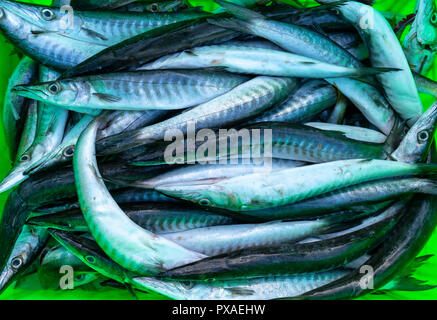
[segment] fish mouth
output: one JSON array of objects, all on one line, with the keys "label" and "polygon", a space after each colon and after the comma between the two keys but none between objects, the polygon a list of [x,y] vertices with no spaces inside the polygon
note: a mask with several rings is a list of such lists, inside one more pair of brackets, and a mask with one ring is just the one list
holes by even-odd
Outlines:
[{"label": "fish mouth", "polygon": [[37,100],[45,100],[48,98],[48,94],[47,94],[42,90],[35,87],[29,86],[16,86],[10,91],[20,96],[22,96],[26,98]]},{"label": "fish mouth", "polygon": [[14,273],[10,270],[7,267],[0,275],[0,295],[6,290],[13,281],[14,277]]},{"label": "fish mouth", "polygon": [[15,187],[19,185],[21,182],[25,181],[28,177],[29,176],[25,175],[23,171],[16,171],[11,173],[6,177],[3,180],[0,184],[0,194],[10,190]]}]

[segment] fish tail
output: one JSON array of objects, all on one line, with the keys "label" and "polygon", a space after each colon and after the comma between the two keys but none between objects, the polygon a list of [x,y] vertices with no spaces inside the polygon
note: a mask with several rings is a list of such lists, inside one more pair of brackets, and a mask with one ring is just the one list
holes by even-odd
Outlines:
[{"label": "fish tail", "polygon": [[220,0],[215,0],[215,2],[232,14],[237,17],[244,20],[259,19],[266,19],[263,15],[259,13],[246,8],[226,1]]}]

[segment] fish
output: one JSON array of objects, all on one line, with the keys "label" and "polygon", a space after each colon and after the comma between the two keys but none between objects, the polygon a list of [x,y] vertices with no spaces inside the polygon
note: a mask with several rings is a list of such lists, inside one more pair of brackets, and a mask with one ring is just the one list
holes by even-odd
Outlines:
[{"label": "fish", "polygon": [[1,269],[2,271],[0,275],[0,294],[18,277],[22,274],[25,270],[36,258],[44,246],[48,238],[48,233],[44,230],[36,229],[32,227],[24,227],[23,231],[20,234],[8,259],[8,261],[4,268]]},{"label": "fish", "polygon": [[420,75],[420,74],[413,72],[413,74],[418,90],[420,93],[424,93],[430,95],[434,97],[437,97],[437,87],[436,82],[426,77]]},{"label": "fish", "polygon": [[[223,68],[227,71],[237,73],[288,77],[311,78],[356,77],[375,74],[382,72],[394,71],[391,69],[385,69],[349,68],[327,63],[317,60],[283,51],[243,46],[216,45],[210,46],[198,47],[168,56],[160,58],[151,63],[139,68],[139,70],[182,69],[212,68],[214,67]],[[243,55],[245,60],[240,60]]]},{"label": "fish", "polygon": [[0,7],[7,12],[11,12],[27,23],[32,25],[32,34],[37,34],[54,33],[63,37],[86,43],[96,44],[100,46],[109,47],[123,41],[131,38],[135,36],[162,26],[183,21],[187,21],[211,15],[210,13],[198,11],[196,12],[192,11],[165,13],[126,13],[115,11],[110,12],[104,11],[82,11],[69,5],[68,9],[44,6],[32,4],[28,4],[4,0]]},{"label": "fish", "polygon": [[227,281],[202,282],[186,281],[167,281],[155,278],[139,277],[135,277],[131,280],[132,286],[138,289],[144,289],[153,291],[174,299],[182,300],[262,300],[277,299],[283,297],[297,296],[312,289],[320,287],[337,279],[348,274],[348,270],[339,269],[325,272],[303,274],[281,275],[274,275],[250,279],[235,279]]},{"label": "fish", "polygon": [[188,108],[208,101],[227,92],[246,81],[247,77],[219,72],[210,72],[193,70],[189,71],[142,71],[99,75],[52,81],[29,86],[16,86],[13,91],[17,94],[33,99],[46,102],[59,107],[74,107],[80,111],[82,108],[91,109],[118,110],[130,111],[141,110],[174,110]]},{"label": "fish", "polygon": [[[30,168],[48,153],[52,151],[61,143],[64,133],[68,117],[68,111],[63,109],[57,109],[50,105],[43,103],[39,103],[38,107],[37,124],[34,141],[30,147],[22,154],[9,174],[4,178],[0,184],[0,192],[4,192],[18,185],[29,177],[26,172]],[[41,79],[49,79],[55,75],[48,69],[41,66]]]},{"label": "fish", "polygon": [[338,97],[336,105],[334,106],[332,111],[328,119],[327,118],[327,123],[336,124],[340,125],[343,122],[347,107],[348,103],[346,98],[341,94],[339,94]]},{"label": "fish", "polygon": [[[194,202],[204,206],[223,208],[236,212],[270,208],[294,203],[332,191],[362,183],[392,177],[411,176],[425,174],[432,174],[436,166],[423,164],[407,164],[385,160],[351,159],[310,165],[302,167],[282,170],[278,172],[273,171],[268,174],[253,174],[204,185],[177,184],[157,187],[156,190],[170,196]],[[289,179],[294,184],[285,184]]]},{"label": "fish", "polygon": [[[200,209],[190,207],[183,204],[143,203],[141,204],[135,204],[123,205],[122,209],[131,220],[143,228],[151,232],[158,234],[164,234],[184,231],[193,229],[202,228],[218,225],[228,225],[239,221],[227,216],[205,211]],[[28,220],[26,224],[40,227],[72,232],[89,232],[89,229],[80,210],[73,210],[54,214],[43,215],[34,217]]]}]

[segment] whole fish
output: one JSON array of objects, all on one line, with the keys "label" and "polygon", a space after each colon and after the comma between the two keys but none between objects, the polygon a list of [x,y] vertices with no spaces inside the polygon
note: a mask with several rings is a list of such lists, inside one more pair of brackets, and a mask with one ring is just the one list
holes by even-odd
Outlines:
[{"label": "whole fish", "polygon": [[31,59],[25,56],[20,62],[9,79],[8,87],[4,99],[3,112],[2,117],[4,130],[10,154],[12,160],[15,160],[18,146],[18,142],[23,131],[24,122],[27,114],[27,108],[30,108],[28,100],[11,92],[13,87],[20,84],[30,84],[37,79],[38,64]]},{"label": "whole fish", "polygon": [[[236,223],[236,220],[229,217],[186,206],[182,204],[145,203],[134,205],[124,205],[122,207],[128,218],[143,228],[151,232],[159,234],[163,234],[175,232],[180,232],[188,230],[218,225],[226,225]],[[44,215],[35,217],[27,221],[27,224],[41,227],[73,232],[88,232],[90,231],[79,209],[55,214]]]},{"label": "whole fish", "polygon": [[[127,269],[144,275],[156,273],[160,270],[199,260],[203,255],[190,251],[175,243],[143,229],[128,218],[111,196],[100,175],[95,154],[95,139],[100,121],[93,121],[80,137],[73,161],[76,185],[80,206],[92,234],[101,248],[107,253],[109,257]],[[121,230],[120,225],[124,226]]]},{"label": "whole fish", "polygon": [[256,115],[267,109],[276,103],[286,98],[289,94],[293,92],[297,84],[297,80],[290,78],[280,78],[259,76],[240,85],[223,95],[189,110],[169,119],[145,128],[107,138],[98,142],[97,151],[100,154],[110,154],[123,151],[146,144],[148,140],[159,140],[164,138],[166,133],[178,130],[186,132],[188,123],[195,124],[195,129],[211,128],[233,124]]},{"label": "whole fish", "polygon": [[32,227],[24,227],[24,228],[17,240],[11,253],[7,263],[0,274],[0,293],[4,291],[12,281],[24,271],[35,259],[46,243],[49,234],[44,230],[36,229]]},{"label": "whole fish", "polygon": [[131,280],[133,286],[138,289],[152,290],[171,298],[179,300],[259,300],[277,299],[283,297],[297,296],[311,290],[332,282],[348,274],[349,271],[340,269],[331,271],[315,273],[286,275],[275,275],[250,279],[235,279],[227,281],[201,282],[186,282],[166,281],[154,278],[136,277]]},{"label": "whole fish", "polygon": [[405,206],[397,204],[380,213],[377,217],[365,220],[359,226],[350,229],[335,237],[307,243],[287,243],[260,248],[252,248],[235,251],[228,254],[220,255],[205,259],[186,266],[179,267],[160,274],[160,277],[166,278],[187,280],[226,279],[261,276],[273,273],[277,274],[304,273],[333,269],[341,266],[360,257],[378,245],[384,239],[384,235],[397,221],[400,214]]},{"label": "whole fish", "polygon": [[[141,70],[176,69],[192,69],[218,67],[231,72],[273,76],[312,78],[344,77],[351,76],[356,77],[367,75],[376,74],[380,72],[393,71],[388,69],[347,68],[298,55],[282,51],[259,48],[254,48],[243,46],[216,45],[214,46],[198,47],[168,56],[159,59],[138,69]],[[240,59],[244,55],[244,60]]]},{"label": "whole fish", "polygon": [[194,71],[144,71],[99,75],[54,81],[30,86],[16,86],[13,91],[20,95],[62,107],[88,108],[92,109],[133,110],[164,110],[181,109],[204,103],[227,92],[247,80],[247,77],[218,72],[210,72]]},{"label": "whole fish", "polygon": [[[342,188],[358,184],[391,177],[395,177],[433,174],[437,168],[433,165],[408,164],[383,160],[372,160],[354,159],[317,164],[274,172],[267,174],[254,174],[230,179],[212,184],[202,185],[179,184],[157,187],[156,190],[173,197],[180,198],[197,203],[201,205],[228,209],[234,211],[246,211],[276,207],[282,205],[291,204]],[[289,180],[294,182],[291,184],[284,183]]]}]

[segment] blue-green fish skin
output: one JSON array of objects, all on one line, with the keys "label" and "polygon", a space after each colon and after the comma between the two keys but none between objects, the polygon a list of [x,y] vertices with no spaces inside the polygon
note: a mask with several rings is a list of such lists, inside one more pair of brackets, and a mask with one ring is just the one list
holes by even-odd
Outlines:
[{"label": "blue-green fish skin", "polygon": [[[222,208],[238,212],[269,208],[295,203],[321,194],[357,184],[390,177],[410,176],[424,174],[431,174],[437,170],[434,165],[426,165],[408,164],[384,160],[371,160],[355,159],[317,164],[291,169],[287,169],[267,174],[252,174],[207,185],[178,185],[160,186],[155,189],[168,195],[187,200],[206,206]],[[294,181],[294,184],[285,184],[284,181]]]},{"label": "blue-green fish skin", "polygon": [[296,79],[291,78],[259,76],[236,87],[225,94],[180,114],[174,117],[148,127],[124,134],[121,134],[101,140],[97,144],[97,150],[98,154],[109,154],[118,153],[124,151],[146,144],[151,141],[155,141],[164,138],[169,129],[180,130],[185,133],[187,129],[187,123],[195,123],[196,130],[207,128],[212,128],[232,124],[256,116],[280,101],[284,99],[293,92],[297,85]]},{"label": "blue-green fish skin", "polygon": [[28,86],[17,86],[14,90],[17,94],[65,108],[72,107],[79,109],[102,109],[131,111],[140,110],[174,110],[188,108],[208,101],[227,92],[247,80],[247,77],[223,72],[201,71],[193,70],[165,71],[142,71],[107,74],[67,79]]}]

